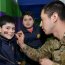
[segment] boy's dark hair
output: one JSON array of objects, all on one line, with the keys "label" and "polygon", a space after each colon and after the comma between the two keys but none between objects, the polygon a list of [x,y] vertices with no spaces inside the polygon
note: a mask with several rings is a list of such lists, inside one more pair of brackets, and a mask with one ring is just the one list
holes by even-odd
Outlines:
[{"label": "boy's dark hair", "polygon": [[65,20],[65,4],[63,2],[59,1],[54,1],[56,2],[51,2],[51,3],[45,6],[44,6],[42,10],[44,10],[44,14],[45,12],[50,18],[51,16],[54,12],[58,13],[58,15],[61,20]]},{"label": "boy's dark hair", "polygon": [[13,17],[6,15],[2,16],[0,16],[0,27],[1,27],[7,23],[10,23],[15,24],[15,21]]},{"label": "boy's dark hair", "polygon": [[33,18],[34,18],[32,12],[29,11],[23,12],[21,19],[22,18],[23,19],[25,15],[28,15],[32,17]]}]

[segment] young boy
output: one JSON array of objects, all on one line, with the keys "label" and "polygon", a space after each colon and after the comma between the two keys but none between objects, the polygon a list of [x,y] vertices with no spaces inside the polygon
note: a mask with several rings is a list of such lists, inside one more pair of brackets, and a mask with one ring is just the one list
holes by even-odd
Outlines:
[{"label": "young boy", "polygon": [[19,65],[18,61],[19,59],[19,52],[18,48],[15,37],[15,23],[12,17],[5,15],[6,16],[1,16],[0,19],[0,65]]}]

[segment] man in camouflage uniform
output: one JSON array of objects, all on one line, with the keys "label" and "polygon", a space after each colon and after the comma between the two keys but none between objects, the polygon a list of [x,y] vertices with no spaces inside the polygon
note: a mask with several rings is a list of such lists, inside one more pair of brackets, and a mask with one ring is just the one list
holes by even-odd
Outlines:
[{"label": "man in camouflage uniform", "polygon": [[[22,31],[18,32],[18,34],[17,33],[16,35],[18,39],[19,45],[22,50],[27,56],[36,61],[39,61],[41,65],[65,65],[65,5],[60,1],[57,1],[53,2],[47,5],[43,8],[41,12],[42,26],[43,31],[47,34],[53,34],[56,38],[50,40],[45,42],[45,43],[41,48],[37,49],[32,48],[28,46],[24,43],[24,35]],[[21,35],[18,35],[20,34],[21,32]]]}]

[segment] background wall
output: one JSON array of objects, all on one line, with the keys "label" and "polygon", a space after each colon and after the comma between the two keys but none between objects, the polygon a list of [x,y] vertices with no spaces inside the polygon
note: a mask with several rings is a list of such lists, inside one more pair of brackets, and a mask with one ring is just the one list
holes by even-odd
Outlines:
[{"label": "background wall", "polygon": [[35,19],[41,18],[40,17],[40,12],[42,8],[44,5],[49,3],[55,0],[18,0],[18,3],[22,12],[22,13],[29,10],[30,11],[33,13]]},{"label": "background wall", "polygon": [[22,14],[17,3],[16,3],[12,0],[0,0],[0,14],[1,12],[11,16],[18,16],[22,15]]}]

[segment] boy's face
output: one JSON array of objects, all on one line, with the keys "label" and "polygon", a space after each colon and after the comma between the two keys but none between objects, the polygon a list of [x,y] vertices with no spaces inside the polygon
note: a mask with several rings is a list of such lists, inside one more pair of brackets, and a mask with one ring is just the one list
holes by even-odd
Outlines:
[{"label": "boy's face", "polygon": [[12,23],[7,23],[1,27],[0,28],[1,35],[6,38],[9,39],[13,38],[13,37],[15,33],[15,25]]},{"label": "boy's face", "polygon": [[31,28],[33,26],[34,22],[33,18],[31,16],[27,15],[25,15],[23,19],[23,25],[27,28]]}]

